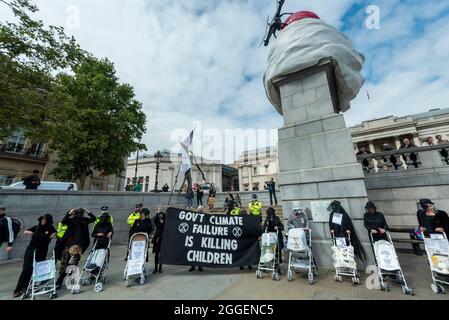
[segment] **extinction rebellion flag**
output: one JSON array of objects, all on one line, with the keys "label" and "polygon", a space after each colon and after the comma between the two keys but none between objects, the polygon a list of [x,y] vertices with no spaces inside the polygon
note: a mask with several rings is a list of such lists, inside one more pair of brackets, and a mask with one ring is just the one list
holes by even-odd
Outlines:
[{"label": "extinction rebellion flag", "polygon": [[166,213],[166,222],[162,239],[160,258],[160,263],[172,265],[200,266],[214,268],[224,268],[246,266],[258,264],[260,253],[260,248],[258,240],[261,234],[260,218],[249,215],[240,216],[222,215],[217,215],[193,212],[174,208],[169,208]]}]

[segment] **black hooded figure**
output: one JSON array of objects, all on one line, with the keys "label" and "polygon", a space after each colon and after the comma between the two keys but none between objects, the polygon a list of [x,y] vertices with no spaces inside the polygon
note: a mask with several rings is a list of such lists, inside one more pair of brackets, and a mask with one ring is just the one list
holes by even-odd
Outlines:
[{"label": "black hooded figure", "polygon": [[96,223],[92,232],[92,237],[95,239],[96,243],[96,249],[104,249],[108,248],[109,242],[109,241],[112,237],[113,233],[113,226],[111,222],[110,215],[106,212],[99,217],[99,221]]},{"label": "black hooded figure", "polygon": [[56,235],[56,230],[53,225],[53,216],[47,213],[46,215],[39,217],[37,225],[30,228],[25,231],[25,234],[31,235],[31,240],[25,251],[22,271],[18,280],[16,288],[14,291],[14,297],[17,297],[25,292],[32,276],[33,270],[33,257],[35,253],[36,262],[45,261],[48,253],[48,248],[52,238]]},{"label": "black hooded figure", "polygon": [[[55,248],[56,258],[61,261],[58,279],[56,284],[58,289],[62,286],[66,273],[67,267],[73,265],[78,265],[82,255],[90,245],[90,241],[89,224],[96,221],[96,217],[89,211],[85,209],[71,209],[62,220],[62,224],[66,225],[67,229],[63,236],[57,244],[57,247]],[[83,216],[86,212],[89,217]]]},{"label": "black hooded figure", "polygon": [[165,221],[166,221],[164,212],[160,212],[155,216],[154,220],[155,228],[155,232],[152,239],[153,248],[152,251],[154,253],[155,265],[153,273],[157,272],[162,273],[162,264],[159,264],[159,257],[161,248],[161,244],[163,236],[163,233],[165,225]]},{"label": "black hooded figure", "polygon": [[[366,261],[366,254],[353,226],[351,219],[342,206],[340,202],[335,200],[336,201],[332,201],[328,209],[330,211],[331,211],[329,219],[329,225],[331,233],[333,233],[335,237],[342,237],[346,238],[348,236],[347,232],[350,232],[351,243],[354,248],[354,252],[357,257],[362,261]],[[340,218],[341,216],[341,222]]]},{"label": "black hooded figure", "polygon": [[[284,226],[280,219],[275,213],[275,209],[271,207],[267,209],[267,217],[263,225],[263,232],[273,232],[277,233],[278,237],[279,264],[280,263],[282,263],[282,257],[281,253],[284,246],[282,231],[284,230]],[[277,230],[274,228],[277,227]]]}]

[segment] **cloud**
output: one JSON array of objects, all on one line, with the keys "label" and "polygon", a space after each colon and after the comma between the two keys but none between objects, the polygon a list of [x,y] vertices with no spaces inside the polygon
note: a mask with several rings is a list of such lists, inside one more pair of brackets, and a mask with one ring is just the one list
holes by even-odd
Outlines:
[{"label": "cloud", "polygon": [[[75,36],[84,48],[101,57],[107,57],[114,62],[121,81],[130,83],[135,88],[138,100],[142,101],[148,118],[148,132],[143,140],[151,153],[160,148],[171,149],[174,143],[170,138],[174,130],[181,128],[190,130],[194,121],[201,120],[203,130],[216,129],[224,134],[224,130],[234,128],[278,128],[282,126],[282,118],[269,103],[265,95],[262,78],[266,65],[267,48],[258,48],[264,32],[267,15],[272,15],[275,9],[275,0],[199,0],[193,1],[171,0],[136,0],[132,1],[112,0],[40,0],[38,4],[41,10],[39,16],[48,24],[73,26],[79,12],[79,27],[66,30]],[[354,101],[352,108],[346,115],[348,124],[356,124],[372,116],[401,115],[424,111],[429,108],[447,106],[449,82],[445,60],[449,53],[447,10],[449,3],[441,1],[390,1],[315,0],[306,2],[286,1],[285,11],[313,10],[330,24],[345,31],[353,41],[356,48],[367,56],[364,73],[367,77],[366,86],[370,93],[372,102],[370,107],[364,89]],[[369,30],[364,27],[366,5],[378,5],[381,13],[381,30]]]}]

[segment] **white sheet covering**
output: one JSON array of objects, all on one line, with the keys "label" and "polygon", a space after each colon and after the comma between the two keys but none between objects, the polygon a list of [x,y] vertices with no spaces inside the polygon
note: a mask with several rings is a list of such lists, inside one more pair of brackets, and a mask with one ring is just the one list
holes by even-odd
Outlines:
[{"label": "white sheet covering", "polygon": [[287,75],[313,66],[319,63],[319,61],[325,58],[332,57],[335,62],[334,68],[336,81],[339,109],[344,112],[350,108],[350,101],[356,97],[364,82],[361,72],[365,59],[363,55],[355,51],[352,46],[351,40],[338,30],[319,19],[306,18],[295,22],[286,27],[279,35],[278,39],[274,41],[268,56],[268,65],[264,77],[265,90],[270,101],[282,115],[282,110],[281,99],[279,89],[274,86],[273,81],[277,77]]}]

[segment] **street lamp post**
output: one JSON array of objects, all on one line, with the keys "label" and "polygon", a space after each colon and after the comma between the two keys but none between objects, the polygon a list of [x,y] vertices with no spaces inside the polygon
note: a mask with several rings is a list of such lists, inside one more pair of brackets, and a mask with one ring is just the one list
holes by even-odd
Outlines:
[{"label": "street lamp post", "polygon": [[161,160],[163,157],[163,155],[159,152],[161,151],[157,151],[154,156],[156,163],[156,174],[155,183],[154,192],[159,192],[158,187],[158,180],[159,168]]}]

